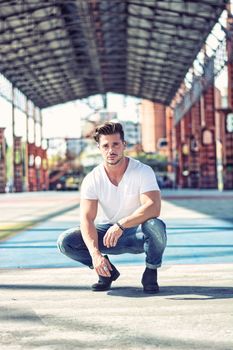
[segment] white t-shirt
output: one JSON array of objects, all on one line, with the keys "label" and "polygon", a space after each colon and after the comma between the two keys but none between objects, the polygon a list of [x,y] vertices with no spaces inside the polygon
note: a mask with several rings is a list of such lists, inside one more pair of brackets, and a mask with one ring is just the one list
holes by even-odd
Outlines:
[{"label": "white t-shirt", "polygon": [[129,157],[129,162],[126,170],[118,186],[112,184],[107,175],[103,163],[94,168],[83,180],[81,188],[81,198],[83,199],[98,200],[99,205],[102,207],[102,211],[101,216],[97,219],[101,223],[115,223],[122,218],[131,214],[140,206],[140,194],[150,191],[160,191],[155,174],[151,168],[151,167]]}]

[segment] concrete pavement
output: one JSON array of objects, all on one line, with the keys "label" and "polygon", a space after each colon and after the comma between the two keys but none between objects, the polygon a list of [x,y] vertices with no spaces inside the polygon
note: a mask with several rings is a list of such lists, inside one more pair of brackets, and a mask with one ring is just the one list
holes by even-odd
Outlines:
[{"label": "concrete pavement", "polygon": [[96,278],[94,272],[87,273],[86,269],[77,268],[5,270],[1,271],[0,304],[0,342],[1,350],[32,350],[36,349],[51,350],[68,350],[87,349],[106,350],[115,349],[140,350],[144,349],[151,350],[155,349],[166,350],[233,350],[233,264],[219,265],[193,265],[165,266],[160,271],[160,277],[161,293],[155,296],[146,295],[141,292],[140,277],[144,266],[120,266],[121,276],[115,283],[112,290],[108,292],[94,293],[90,291],[89,286]]},{"label": "concrete pavement", "polygon": [[[38,221],[36,225],[0,244],[1,283],[0,288],[0,350],[31,350],[96,349],[100,350],[121,349],[139,350],[144,349],[178,350],[182,349],[229,350],[233,348],[233,258],[232,191],[223,194],[213,191],[201,195],[194,191],[163,191],[162,218],[166,221],[168,229],[168,245],[164,257],[164,265],[159,271],[159,283],[162,291],[156,296],[146,295],[142,292],[140,280],[144,267],[143,256],[128,255],[113,257],[112,261],[118,265],[121,275],[110,291],[101,293],[90,292],[90,285],[97,280],[95,273],[81,266],[58,253],[55,244],[57,236],[63,230],[78,223],[79,207],[72,208],[77,199],[77,193],[30,194],[34,207],[32,217],[36,219],[36,198],[42,196],[48,200],[39,206],[52,215],[43,222]],[[32,208],[28,197],[18,212],[26,214],[26,207]],[[49,204],[50,195],[62,204],[59,208]],[[201,200],[208,201],[208,210],[212,213],[208,215]],[[222,215],[216,208],[216,204],[223,206]]]}]

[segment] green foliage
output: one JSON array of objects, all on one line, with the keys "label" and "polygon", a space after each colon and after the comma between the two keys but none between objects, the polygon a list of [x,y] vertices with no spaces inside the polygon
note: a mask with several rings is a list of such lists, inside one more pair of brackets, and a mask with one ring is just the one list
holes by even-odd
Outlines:
[{"label": "green foliage", "polygon": [[166,171],[167,169],[167,157],[164,155],[156,153],[149,153],[141,152],[136,155],[135,156],[134,158],[139,160],[144,163],[150,166],[156,171]]}]

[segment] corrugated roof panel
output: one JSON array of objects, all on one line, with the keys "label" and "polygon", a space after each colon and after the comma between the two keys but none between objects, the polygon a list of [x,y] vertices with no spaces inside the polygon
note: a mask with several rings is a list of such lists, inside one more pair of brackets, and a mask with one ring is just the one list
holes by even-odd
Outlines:
[{"label": "corrugated roof panel", "polygon": [[86,97],[93,94],[111,91],[147,98],[166,104],[171,101],[205,40],[226,5],[226,0],[189,1],[185,0],[94,0],[74,0],[64,1],[60,0],[26,1],[0,0],[0,71],[19,89],[38,106],[42,108],[68,101]]}]

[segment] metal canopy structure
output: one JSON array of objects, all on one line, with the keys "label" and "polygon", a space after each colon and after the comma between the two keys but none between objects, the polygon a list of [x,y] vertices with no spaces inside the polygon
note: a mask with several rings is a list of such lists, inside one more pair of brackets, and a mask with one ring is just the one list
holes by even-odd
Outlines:
[{"label": "metal canopy structure", "polygon": [[59,0],[0,0],[0,72],[40,108],[43,108],[100,93],[112,92],[130,95],[148,99],[168,105],[171,101],[211,30],[226,6],[227,0],[206,0],[202,1],[170,0]]}]

